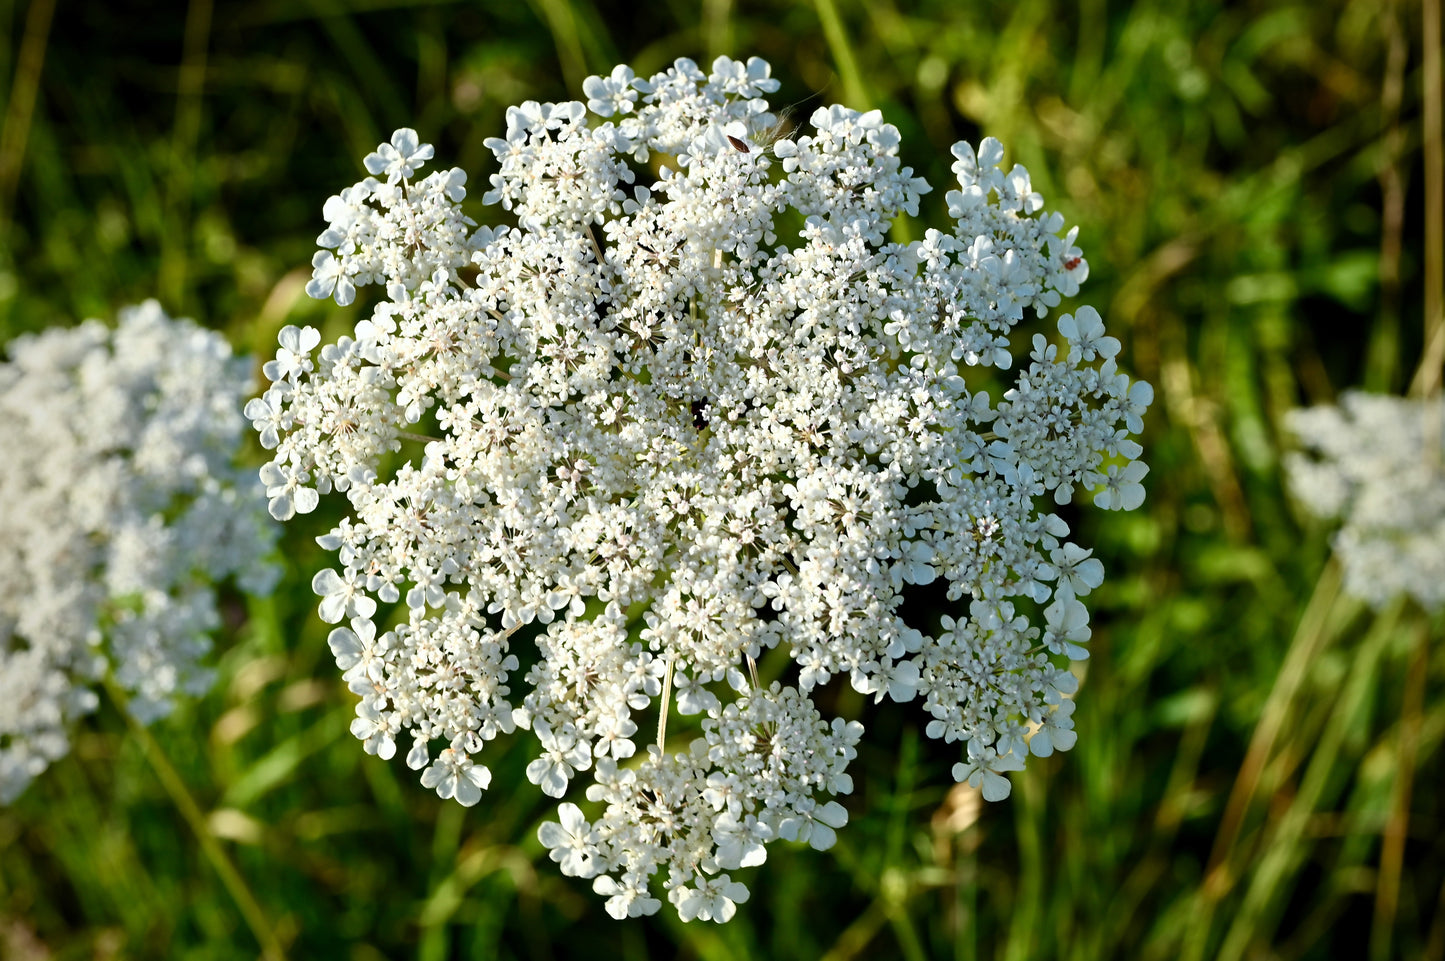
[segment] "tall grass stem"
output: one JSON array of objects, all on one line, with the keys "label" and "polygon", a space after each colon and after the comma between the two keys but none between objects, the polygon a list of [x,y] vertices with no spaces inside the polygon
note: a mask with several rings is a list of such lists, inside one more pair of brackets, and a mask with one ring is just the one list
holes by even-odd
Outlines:
[{"label": "tall grass stem", "polygon": [[158,779],[199,842],[205,856],[233,899],[260,946],[266,961],[286,961],[286,954],[269,920],[243,877],[212,832],[198,803],[152,733],[131,713],[127,696],[111,677],[106,677],[104,683],[107,693],[125,719]]}]

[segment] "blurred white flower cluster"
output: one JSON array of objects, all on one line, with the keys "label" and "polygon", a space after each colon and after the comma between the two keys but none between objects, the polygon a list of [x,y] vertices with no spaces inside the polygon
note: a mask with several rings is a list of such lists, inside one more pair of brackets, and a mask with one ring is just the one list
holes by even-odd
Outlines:
[{"label": "blurred white flower cluster", "polygon": [[1445,401],[1438,398],[1423,400],[1348,391],[1337,405],[1291,411],[1286,424],[1299,439],[1304,451],[1289,454],[1285,467],[1292,492],[1311,513],[1323,519],[1340,519],[1341,525],[1332,543],[1342,565],[1345,589],[1377,608],[1398,596],[1407,594],[1428,610],[1438,609],[1445,600]]},{"label": "blurred white flower cluster", "polygon": [[[283,329],[268,391],[246,409],[275,459],[263,469],[275,518],[308,511],[331,489],[347,493],[351,514],[321,540],[340,560],[313,580],[337,661],[361,702],[352,729],[369,751],[390,758],[406,734],[405,760],[439,795],[475,804],[491,777],[476,755],[498,734],[529,727],[542,748],[526,774],[556,799],[582,774],[594,816],[567,802],[539,834],[565,873],[591,879],[616,918],[656,912],[655,881],[685,919],[727,920],[748,891],[725,872],[763,863],[766,843],[778,838],[832,845],[862,725],[821,716],[811,696],[837,676],[864,694],[923,703],[930,735],[961,744],[956,774],[999,800],[1026,758],[1073,745],[1070,659],[1087,657],[1088,613],[1081,599],[1102,582],[1103,568],[1047,507],[1093,490],[1095,505],[1129,510],[1143,501],[1137,432],[1153,391],[1116,369],[1119,346],[1090,307],[1063,317],[1016,359],[1009,334],[1076,291],[1088,268],[1059,215],[1045,212],[1024,168],[1003,169],[999,142],[954,146],[953,228],[908,245],[888,242],[889,226],[930,188],[898,161],[899,132],[874,112],[819,108],[806,134],[782,140],[763,94],[778,88],[765,62],[717,59],[709,76],[687,59],[644,81],[625,66],[586,82],[587,103],[526,103],[509,111],[506,137],[487,141],[500,165],[483,200],[512,212],[516,227],[476,227],[461,210],[466,174],[455,169],[418,178],[433,149],[404,129],[365,160],[371,176],[328,201],[310,293],[348,304],[360,284],[384,284],[387,297],[349,335],[320,348],[316,329]],[[953,609],[938,631],[903,620],[904,592],[934,582]],[[693,716],[679,750],[662,736],[669,714]],[[406,609],[379,629],[376,604],[403,601]]]},{"label": "blurred white flower cluster", "polygon": [[280,572],[264,561],[279,528],[259,508],[255,476],[232,465],[246,428],[239,409],[251,386],[247,362],[233,358],[225,339],[186,320],[171,320],[154,300],[122,311],[116,330],[95,321],[15,339],[0,370],[0,505],[0,541],[6,561],[0,565],[0,802],[12,801],[46,766],[69,752],[68,725],[97,706],[94,683],[107,675],[130,696],[130,711],[145,724],[170,713],[178,696],[203,694],[213,678],[200,662],[211,646],[208,633],[220,625],[214,583],[233,576],[244,591],[268,592]]}]

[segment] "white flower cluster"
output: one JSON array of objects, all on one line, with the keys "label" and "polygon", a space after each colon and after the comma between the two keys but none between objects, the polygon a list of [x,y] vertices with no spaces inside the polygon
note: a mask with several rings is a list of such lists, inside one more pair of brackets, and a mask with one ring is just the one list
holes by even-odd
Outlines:
[{"label": "white flower cluster", "polygon": [[1332,543],[1342,565],[1345,589],[1377,608],[1404,593],[1429,610],[1438,610],[1445,601],[1445,454],[1445,400],[1421,400],[1348,391],[1337,405],[1294,410],[1287,417],[1287,426],[1299,439],[1304,451],[1288,454],[1285,467],[1292,492],[1311,513],[1323,519],[1339,519],[1343,522]]},{"label": "white flower cluster", "polygon": [[251,388],[247,362],[233,358],[226,340],[185,320],[171,320],[154,300],[122,312],[117,330],[95,321],[15,339],[0,370],[0,446],[8,453],[0,469],[0,544],[7,561],[0,565],[0,802],[11,802],[43,769],[69,751],[68,725],[97,706],[93,684],[107,675],[130,695],[130,710],[146,724],[169,713],[178,696],[208,691],[212,677],[201,663],[219,621],[214,584],[231,576],[247,591],[268,592],[280,571],[263,561],[279,530],[258,506],[255,476],[231,464],[246,431],[239,405]]},{"label": "white flower cluster", "polygon": [[[505,137],[488,141],[500,165],[483,200],[515,215],[516,227],[475,227],[459,208],[466,177],[459,169],[415,179],[431,148],[403,129],[365,161],[372,176],[328,201],[311,294],[347,303],[360,283],[385,284],[386,297],[350,336],[320,348],[316,329],[284,329],[269,389],[246,409],[275,458],[263,471],[277,519],[314,509],[320,493],[345,491],[351,515],[320,541],[340,562],[314,578],[338,663],[361,702],[352,729],[370,752],[389,758],[407,733],[406,761],[439,795],[475,804],[491,777],[476,755],[497,734],[530,727],[542,747],[527,776],[557,799],[586,771],[595,817],[566,802],[539,835],[565,873],[589,878],[616,918],[656,912],[655,880],[685,919],[727,920],[748,891],[724,872],[762,863],[774,838],[833,843],[861,724],[821,718],[810,695],[837,676],[865,693],[924,704],[931,734],[967,748],[954,773],[996,800],[1009,794],[1004,773],[1073,743],[1070,660],[1087,657],[1088,613],[1081,599],[1102,582],[1103,567],[1040,502],[1067,503],[1083,489],[1103,508],[1132,509],[1143,501],[1137,434],[1153,392],[1116,369],[1117,342],[1087,306],[1035,337],[1021,372],[1008,379],[1013,328],[1075,293],[1088,268],[1059,215],[1046,213],[1022,166],[1003,171],[999,142],[954,146],[953,228],[908,245],[888,242],[889,226],[930,188],[898,160],[899,132],[874,112],[819,108],[806,135],[781,140],[763,94],[778,88],[765,62],[717,59],[709,76],[687,59],[644,82],[625,66],[586,82],[587,102],[512,107]],[[904,592],[942,578],[954,609],[937,635],[903,620]],[[697,717],[687,749],[670,754],[662,734],[670,712]],[[760,684],[757,662],[771,651],[792,662],[784,683]],[[375,626],[377,603],[405,601],[393,628]],[[640,752],[634,736],[658,717],[658,743]],[[991,380],[1008,388],[995,399],[977,385]]]}]

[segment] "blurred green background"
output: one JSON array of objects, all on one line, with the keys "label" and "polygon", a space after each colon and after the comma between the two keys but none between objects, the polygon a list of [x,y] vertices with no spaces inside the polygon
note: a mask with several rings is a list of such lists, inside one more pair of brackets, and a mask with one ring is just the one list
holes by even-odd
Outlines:
[{"label": "blurred green background", "polygon": [[476,809],[437,800],[401,763],[368,758],[347,731],[354,705],[330,659],[309,587],[327,508],[285,532],[286,584],[272,599],[230,598],[215,693],[146,733],[133,730],[111,701],[77,733],[74,751],[0,814],[0,958],[388,959],[617,957],[622,958],[1276,959],[1445,957],[1443,622],[1403,605],[1375,613],[1340,595],[1326,528],[1301,516],[1281,482],[1282,414],[1354,387],[1403,392],[1422,356],[1424,258],[1425,130],[1421,4],[1375,0],[1147,0],[703,1],[700,5],[541,0],[518,3],[273,0],[182,4],[0,0],[0,338],[114,312],[147,297],[226,332],[238,347],[264,360],[284,323],[314,323],[332,339],[360,316],[303,296],[324,199],[363,176],[359,158],[403,125],[483,184],[508,104],[577,98],[583,77],[625,61],[644,77],[679,56],[768,58],[796,124],[828,102],[878,108],[903,131],[903,158],[936,185],[921,219],[941,225],[952,142],[995,135],[1079,232],[1093,272],[1082,293],[1124,342],[1125,366],[1157,388],[1145,438],[1149,500],[1133,517],[1079,512],[1081,534],[1109,566],[1077,714],[1078,747],[1014,775],[1012,799],[989,806],[950,783],[955,751],[921,736],[922,712],[895,704],[870,712],[847,827],[829,853],[776,844],[732,923],[681,925],[669,908],[645,921],[613,922],[587,883],[561,877],[534,837],[553,807],[523,777],[528,742],[488,748],[496,780]]}]

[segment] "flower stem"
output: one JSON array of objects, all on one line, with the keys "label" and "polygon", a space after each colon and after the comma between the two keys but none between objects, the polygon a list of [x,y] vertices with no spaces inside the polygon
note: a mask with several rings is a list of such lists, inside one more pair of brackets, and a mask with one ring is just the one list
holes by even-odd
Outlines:
[{"label": "flower stem", "polygon": [[665,736],[670,704],[675,655],[669,651],[663,683],[658,726],[657,743],[660,752],[664,751]]},{"label": "flower stem", "polygon": [[108,675],[103,681],[107,692],[124,717],[158,779],[200,843],[203,852],[237,906],[260,946],[266,961],[285,961],[286,955],[272,926],[246,882],[210,829],[199,805],[153,735],[131,712],[126,694]]},{"label": "flower stem", "polygon": [[1400,901],[1401,877],[1410,816],[1412,792],[1417,766],[1425,683],[1427,677],[1431,634],[1426,613],[1417,609],[1412,612],[1420,621],[1415,625],[1416,641],[1405,681],[1401,719],[1399,723],[1391,810],[1382,834],[1380,865],[1377,875],[1375,910],[1370,936],[1371,958],[1381,959],[1390,957],[1392,936]]},{"label": "flower stem", "polygon": [[10,94],[0,125],[0,229],[6,232],[7,214],[13,202],[32,121],[55,5],[54,0],[28,4],[24,29],[15,60],[15,73],[10,86]]},{"label": "flower stem", "polygon": [[815,0],[815,5],[824,35],[835,60],[844,88],[844,94],[850,105],[861,111],[867,111],[871,106],[867,90],[837,9],[833,0]]}]

